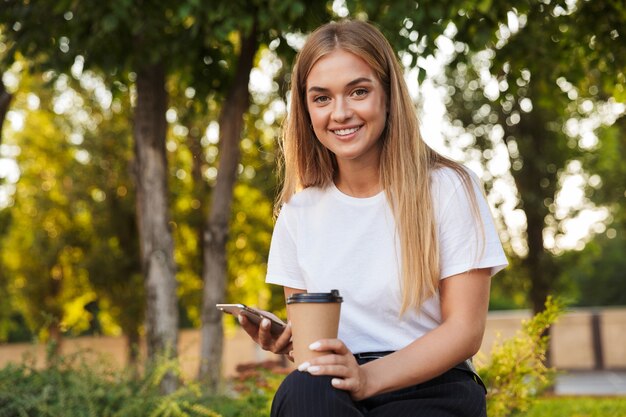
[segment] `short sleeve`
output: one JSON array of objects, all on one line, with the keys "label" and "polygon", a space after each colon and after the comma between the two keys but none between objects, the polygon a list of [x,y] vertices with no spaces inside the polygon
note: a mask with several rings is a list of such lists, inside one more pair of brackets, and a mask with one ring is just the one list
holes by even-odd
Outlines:
[{"label": "short sleeve", "polygon": [[268,268],[266,278],[266,283],[275,284],[304,290],[306,287],[298,262],[296,218],[286,203],[282,208],[276,222],[272,236],[268,260]]},{"label": "short sleeve", "polygon": [[440,261],[441,279],[473,269],[490,268],[490,276],[494,275],[505,267],[508,263],[497,232],[489,207],[475,174],[470,172],[470,176],[479,216],[477,217],[472,207],[472,200],[460,176],[451,169],[446,169],[444,173],[440,174],[433,185],[434,206],[439,238]]}]

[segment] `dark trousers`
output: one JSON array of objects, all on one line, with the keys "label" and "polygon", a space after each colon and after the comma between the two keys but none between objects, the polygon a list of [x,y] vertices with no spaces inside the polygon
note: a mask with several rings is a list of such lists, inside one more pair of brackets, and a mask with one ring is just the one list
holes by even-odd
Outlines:
[{"label": "dark trousers", "polygon": [[403,389],[371,397],[359,402],[353,401],[347,391],[338,390],[331,385],[331,377],[311,375],[305,372],[294,371],[283,381],[274,398],[271,413],[271,417],[448,417],[486,417],[485,389],[477,382],[471,373],[458,369],[452,369],[429,381]]}]

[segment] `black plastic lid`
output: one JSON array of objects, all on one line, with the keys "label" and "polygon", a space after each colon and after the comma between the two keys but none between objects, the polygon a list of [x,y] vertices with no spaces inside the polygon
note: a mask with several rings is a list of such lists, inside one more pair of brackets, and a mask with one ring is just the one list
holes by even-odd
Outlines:
[{"label": "black plastic lid", "polygon": [[298,293],[290,295],[287,300],[287,304],[302,303],[326,303],[331,302],[336,303],[340,303],[344,300],[340,295],[339,291],[334,288],[331,292],[325,293]]}]

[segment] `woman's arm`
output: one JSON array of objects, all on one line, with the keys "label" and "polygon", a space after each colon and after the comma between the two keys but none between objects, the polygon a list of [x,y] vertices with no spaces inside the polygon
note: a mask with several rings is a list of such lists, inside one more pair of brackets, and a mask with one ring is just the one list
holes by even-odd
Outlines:
[{"label": "woman's arm", "polygon": [[438,327],[396,353],[364,365],[367,383],[365,387],[364,397],[401,388],[429,380],[443,373],[478,352],[482,341],[485,327],[489,296],[490,284],[489,269],[471,271],[444,279],[440,285],[440,293],[442,316],[442,324]]},{"label": "woman's arm", "polygon": [[335,339],[321,340],[316,350],[325,351],[333,350],[335,354],[322,357],[312,360],[307,370],[316,375],[331,375],[339,377],[333,379],[333,387],[350,391],[353,399],[358,400],[430,380],[475,354],[480,348],[485,326],[490,288],[490,273],[488,268],[470,271],[443,279],[440,283],[440,298],[442,314],[442,324],[406,347],[383,358],[359,366],[340,340]]}]

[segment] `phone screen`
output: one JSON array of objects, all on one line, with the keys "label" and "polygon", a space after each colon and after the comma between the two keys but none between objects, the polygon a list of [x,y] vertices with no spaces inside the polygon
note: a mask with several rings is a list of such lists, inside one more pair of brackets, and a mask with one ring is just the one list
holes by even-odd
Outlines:
[{"label": "phone screen", "polygon": [[256,325],[259,326],[262,319],[266,318],[271,321],[270,333],[277,335],[281,334],[286,324],[274,318],[266,315],[261,312],[251,308],[243,304],[216,304],[216,307],[223,312],[234,315],[236,317],[240,314],[244,315],[252,322]]}]

